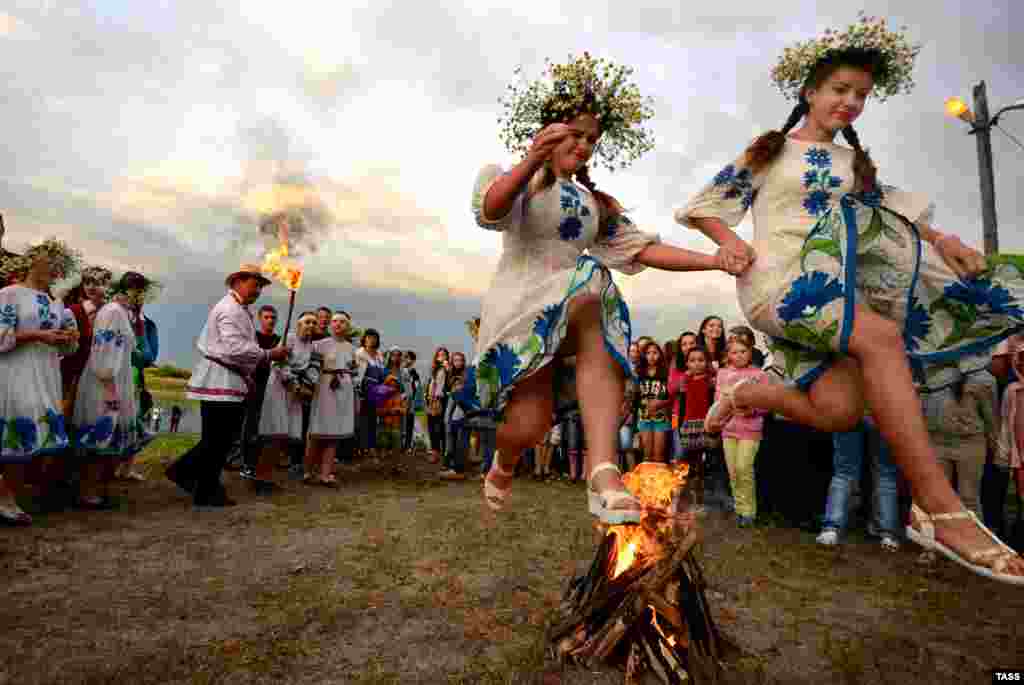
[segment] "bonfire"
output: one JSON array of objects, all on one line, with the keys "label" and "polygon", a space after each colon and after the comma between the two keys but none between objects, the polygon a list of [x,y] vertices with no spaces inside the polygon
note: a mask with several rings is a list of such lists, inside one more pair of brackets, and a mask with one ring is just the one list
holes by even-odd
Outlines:
[{"label": "bonfire", "polygon": [[623,668],[627,685],[642,683],[646,673],[654,672],[666,685],[692,682],[694,666],[719,660],[721,646],[720,637],[712,620],[704,591],[704,579],[692,550],[699,536],[694,517],[687,515],[686,465],[671,467],[663,464],[643,463],[624,476],[625,485],[643,502],[646,512],[640,524],[601,527],[602,538],[588,572],[571,578],[549,636],[559,660],[580,663],[592,668],[607,665]]}]

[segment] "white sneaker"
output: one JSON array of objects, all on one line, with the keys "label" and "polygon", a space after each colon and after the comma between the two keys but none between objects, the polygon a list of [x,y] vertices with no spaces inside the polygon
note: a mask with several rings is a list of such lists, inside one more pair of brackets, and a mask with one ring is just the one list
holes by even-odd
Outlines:
[{"label": "white sneaker", "polygon": [[816,542],[821,545],[828,546],[834,546],[838,545],[839,540],[837,531],[828,529],[821,532],[816,538]]},{"label": "white sneaker", "polygon": [[891,535],[887,534],[882,534],[880,544],[883,550],[893,552],[898,551],[900,546],[899,541]]}]

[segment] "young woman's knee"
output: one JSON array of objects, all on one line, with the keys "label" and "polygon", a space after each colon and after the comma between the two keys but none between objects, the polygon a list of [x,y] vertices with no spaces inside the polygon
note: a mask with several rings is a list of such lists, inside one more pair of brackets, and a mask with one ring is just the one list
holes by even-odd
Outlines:
[{"label": "young woman's knee", "polygon": [[901,329],[896,323],[872,312],[868,314],[859,309],[855,321],[854,332],[850,340],[850,351],[859,358],[865,355],[876,354],[881,351],[894,351],[904,355],[904,341]]}]

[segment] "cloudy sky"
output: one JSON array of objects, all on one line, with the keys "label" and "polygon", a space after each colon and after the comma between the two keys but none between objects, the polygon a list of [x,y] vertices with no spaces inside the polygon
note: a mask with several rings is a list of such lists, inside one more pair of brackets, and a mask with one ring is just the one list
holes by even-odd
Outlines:
[{"label": "cloudy sky", "polygon": [[[141,270],[166,282],[161,301],[149,311],[161,328],[163,360],[187,366],[209,306],[223,294],[222,275],[263,254],[258,218],[277,201],[270,183],[284,178],[307,191],[316,207],[299,306],[344,307],[361,325],[381,328],[385,344],[416,348],[423,357],[438,343],[469,349],[463,321],[476,314],[500,253],[500,236],[477,228],[468,209],[474,173],[487,162],[510,162],[497,138],[498,99],[517,64],[536,74],[546,58],[584,51],[635,66],[639,87],[655,98],[657,148],[626,173],[595,172],[595,181],[632,207],[635,221],[680,246],[711,250],[711,242],[672,223],[671,213],[762,130],[780,126],[790,108],[769,82],[768,72],[784,45],[854,21],[858,5],[843,1],[740,0],[693,9],[678,1],[638,3],[544,0],[452,2],[291,0],[287,2],[128,0],[7,0],[0,11],[0,90],[6,123],[0,160],[0,207],[8,227],[4,245],[16,250],[40,236],[55,235],[82,249],[90,263]],[[932,195],[938,203],[937,225],[980,246],[981,231],[975,143],[962,124],[943,116],[942,103],[950,94],[970,98],[972,84],[985,78],[994,109],[1024,97],[1024,50],[1013,27],[1024,26],[1024,7],[1017,0],[917,2],[864,0],[864,10],[908,26],[913,39],[923,42],[913,95],[870,106],[857,126],[887,182]],[[670,338],[711,311],[738,320],[733,284],[723,275],[647,273],[619,279],[640,331]],[[1024,152],[998,131],[993,137],[1001,248],[1023,252]],[[1006,129],[1024,139],[1023,111],[1006,115]],[[286,291],[275,285],[263,300],[284,305]]]}]

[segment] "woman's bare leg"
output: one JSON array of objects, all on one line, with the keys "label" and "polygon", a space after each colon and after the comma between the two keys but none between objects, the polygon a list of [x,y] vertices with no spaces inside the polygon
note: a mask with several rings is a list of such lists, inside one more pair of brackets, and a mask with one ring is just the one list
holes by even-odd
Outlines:
[{"label": "woman's bare leg", "polygon": [[667,460],[667,439],[669,434],[663,431],[659,431],[651,434],[652,455],[652,460],[659,463],[665,463]]},{"label": "woman's bare leg", "polygon": [[550,428],[553,409],[552,384],[554,377],[554,364],[549,364],[517,385],[505,408],[505,420],[499,424],[496,434],[496,452],[491,469],[486,477],[497,488],[504,490],[509,489],[513,477],[499,474],[496,469],[500,468],[510,473],[514,471],[524,449],[536,444]]},{"label": "woman's bare leg", "polygon": [[[849,411],[862,391],[881,434],[891,448],[893,458],[910,484],[915,501],[926,513],[935,514],[961,511],[962,504],[943,473],[930,442],[918,394],[914,386],[901,334],[897,326],[868,308],[857,306],[849,350],[859,366],[860,379],[850,379],[850,360],[845,359],[828,371],[812,387],[805,403],[793,397],[794,390],[768,384],[748,384],[738,389],[735,399],[738,405],[776,411],[802,423],[824,430],[845,430],[855,413]],[[936,536],[942,543],[963,555],[992,547],[991,540],[969,520],[936,521]],[[1024,576],[1024,561],[1018,557],[1011,560],[1006,572]]]},{"label": "woman's bare leg", "polygon": [[645,431],[639,433],[641,453],[644,461],[649,461],[653,459],[652,450],[653,450],[652,446],[651,433]]}]

